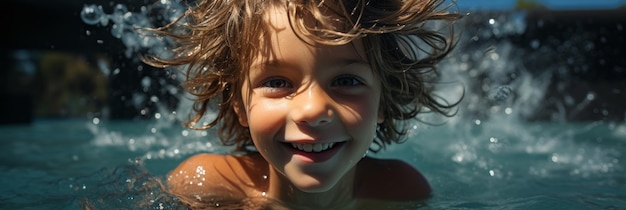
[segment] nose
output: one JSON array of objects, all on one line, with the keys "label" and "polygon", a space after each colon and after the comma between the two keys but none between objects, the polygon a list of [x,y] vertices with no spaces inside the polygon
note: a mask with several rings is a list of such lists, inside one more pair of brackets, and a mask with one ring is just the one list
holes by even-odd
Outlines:
[{"label": "nose", "polygon": [[332,122],[335,114],[332,108],[332,99],[329,95],[326,90],[318,85],[312,85],[309,85],[305,91],[298,94],[292,98],[292,109],[290,113],[292,120],[298,124],[314,127],[321,126]]}]

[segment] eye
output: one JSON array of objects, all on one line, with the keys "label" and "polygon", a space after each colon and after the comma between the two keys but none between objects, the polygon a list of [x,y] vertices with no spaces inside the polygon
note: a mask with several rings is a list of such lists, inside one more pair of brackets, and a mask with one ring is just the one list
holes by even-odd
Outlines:
[{"label": "eye", "polygon": [[337,78],[332,82],[332,86],[354,86],[363,85],[364,83],[356,77],[352,76],[341,76]]},{"label": "eye", "polygon": [[264,97],[273,98],[277,98],[284,97],[292,93],[293,89],[293,85],[287,80],[283,78],[269,78],[260,84],[257,89]]},{"label": "eye", "polygon": [[273,88],[289,88],[293,87],[287,80],[278,78],[273,78],[275,79],[270,79],[266,81],[261,85],[262,87]]}]

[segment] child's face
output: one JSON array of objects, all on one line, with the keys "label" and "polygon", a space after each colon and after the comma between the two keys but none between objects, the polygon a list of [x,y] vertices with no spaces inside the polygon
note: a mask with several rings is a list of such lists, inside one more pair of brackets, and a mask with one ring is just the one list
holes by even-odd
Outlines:
[{"label": "child's face", "polygon": [[257,149],[269,163],[299,189],[306,192],[321,192],[329,190],[347,173],[351,171],[367,150],[375,137],[376,125],[384,119],[379,113],[381,88],[379,79],[375,76],[366,59],[363,44],[358,40],[351,44],[338,46],[309,45],[298,38],[289,25],[286,13],[280,9],[273,9],[268,14],[265,22],[269,27],[269,53],[260,53],[250,69],[249,76],[242,87],[243,108],[238,110],[241,124],[249,127],[252,139]]}]

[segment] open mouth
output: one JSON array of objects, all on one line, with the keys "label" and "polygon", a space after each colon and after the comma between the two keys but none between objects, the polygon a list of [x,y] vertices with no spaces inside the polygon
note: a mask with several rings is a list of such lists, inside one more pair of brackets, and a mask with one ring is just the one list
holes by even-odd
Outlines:
[{"label": "open mouth", "polygon": [[290,143],[293,148],[296,149],[306,152],[322,152],[331,149],[335,146],[336,143],[334,142],[330,143],[316,143],[312,144],[296,143]]}]

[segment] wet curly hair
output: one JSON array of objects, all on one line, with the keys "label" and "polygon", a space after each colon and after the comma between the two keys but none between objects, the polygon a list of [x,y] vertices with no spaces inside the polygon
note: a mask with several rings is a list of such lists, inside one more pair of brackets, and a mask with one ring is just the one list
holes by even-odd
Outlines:
[{"label": "wet curly hair", "polygon": [[[152,35],[166,38],[172,41],[172,56],[143,55],[142,61],[157,68],[181,67],[185,77],[182,85],[194,98],[193,113],[185,125],[193,129],[207,129],[216,127],[221,141],[226,145],[235,146],[235,150],[247,151],[247,147],[253,145],[248,128],[240,125],[234,107],[242,102],[241,88],[248,69],[259,51],[264,49],[259,41],[265,32],[262,18],[267,7],[276,5],[286,9],[292,27],[298,36],[326,45],[342,45],[361,38],[366,50],[366,56],[375,74],[380,78],[382,90],[380,105],[385,120],[377,126],[375,144],[370,150],[376,152],[393,143],[401,143],[407,131],[403,122],[425,112],[433,112],[452,117],[452,110],[459,102],[449,103],[433,94],[433,87],[438,78],[436,65],[449,54],[456,44],[455,33],[444,33],[427,23],[442,23],[452,30],[452,23],[463,16],[457,13],[449,12],[441,0],[345,0],[341,1],[323,0],[200,0],[189,8],[182,16],[163,27],[144,29]],[[198,125],[204,115],[217,110],[217,117],[202,125]],[[307,18],[314,18],[315,27],[311,25]],[[335,27],[339,21],[343,27]]]}]

